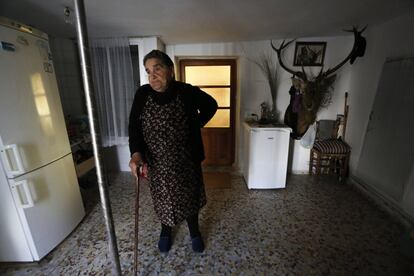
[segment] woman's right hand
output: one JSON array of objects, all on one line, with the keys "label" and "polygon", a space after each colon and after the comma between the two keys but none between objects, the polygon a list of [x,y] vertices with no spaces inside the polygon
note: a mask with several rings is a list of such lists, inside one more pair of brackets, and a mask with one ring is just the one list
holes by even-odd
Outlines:
[{"label": "woman's right hand", "polygon": [[146,163],[144,162],[142,157],[140,153],[139,152],[135,152],[131,157],[129,164],[130,170],[131,168],[131,172],[137,179],[138,177],[138,169],[140,169],[140,170],[139,174],[144,177],[147,177],[148,175],[148,167]]}]

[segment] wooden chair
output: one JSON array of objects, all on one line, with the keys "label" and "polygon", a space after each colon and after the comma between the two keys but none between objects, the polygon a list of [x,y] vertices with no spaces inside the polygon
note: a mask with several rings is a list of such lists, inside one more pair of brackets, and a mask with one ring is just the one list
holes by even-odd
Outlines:
[{"label": "wooden chair", "polygon": [[346,177],[348,173],[348,166],[351,149],[349,145],[344,140],[349,107],[347,104],[348,93],[346,91],[345,98],[344,115],[337,115],[337,120],[321,120],[317,122],[317,128],[315,142],[310,152],[309,174],[337,174],[341,180]]}]

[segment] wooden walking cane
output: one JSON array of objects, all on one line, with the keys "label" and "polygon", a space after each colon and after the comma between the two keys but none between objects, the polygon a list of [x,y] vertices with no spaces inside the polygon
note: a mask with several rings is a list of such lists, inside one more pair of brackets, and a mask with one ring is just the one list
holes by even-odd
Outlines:
[{"label": "wooden walking cane", "polygon": [[141,165],[137,167],[137,175],[135,183],[135,192],[136,190],[135,197],[136,195],[135,202],[135,227],[134,246],[134,275],[137,275],[138,259],[138,230],[139,210],[139,181]]}]

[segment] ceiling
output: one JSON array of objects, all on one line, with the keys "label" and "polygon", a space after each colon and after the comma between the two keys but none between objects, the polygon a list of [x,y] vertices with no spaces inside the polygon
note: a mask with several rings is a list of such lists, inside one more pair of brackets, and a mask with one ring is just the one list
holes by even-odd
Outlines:
[{"label": "ceiling", "polygon": [[[343,29],[353,26],[373,25],[384,22],[410,11],[414,10],[414,1],[409,0],[293,0],[158,0],[85,0],[87,21],[90,37],[103,37],[126,36],[132,37],[153,36],[158,36],[167,44],[176,44],[218,42],[260,40],[293,37],[328,36],[340,35]],[[8,17],[33,26],[51,35],[58,37],[75,37],[75,26],[64,22],[63,10],[67,6],[73,9],[73,0],[0,0],[0,15]]]}]

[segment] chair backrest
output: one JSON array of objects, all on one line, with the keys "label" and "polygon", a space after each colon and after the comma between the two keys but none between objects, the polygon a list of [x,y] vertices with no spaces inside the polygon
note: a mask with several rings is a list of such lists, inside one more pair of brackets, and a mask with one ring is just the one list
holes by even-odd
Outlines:
[{"label": "chair backrest", "polygon": [[317,120],[316,131],[316,139],[318,140],[322,140],[334,138],[337,138],[337,121],[335,120],[319,120],[318,122]]},{"label": "chair backrest", "polygon": [[348,111],[349,111],[349,107],[347,104],[348,91],[345,95],[344,114],[337,114],[336,120],[321,120],[317,121],[316,130],[316,140],[335,139],[340,139],[344,140],[347,121]]}]

